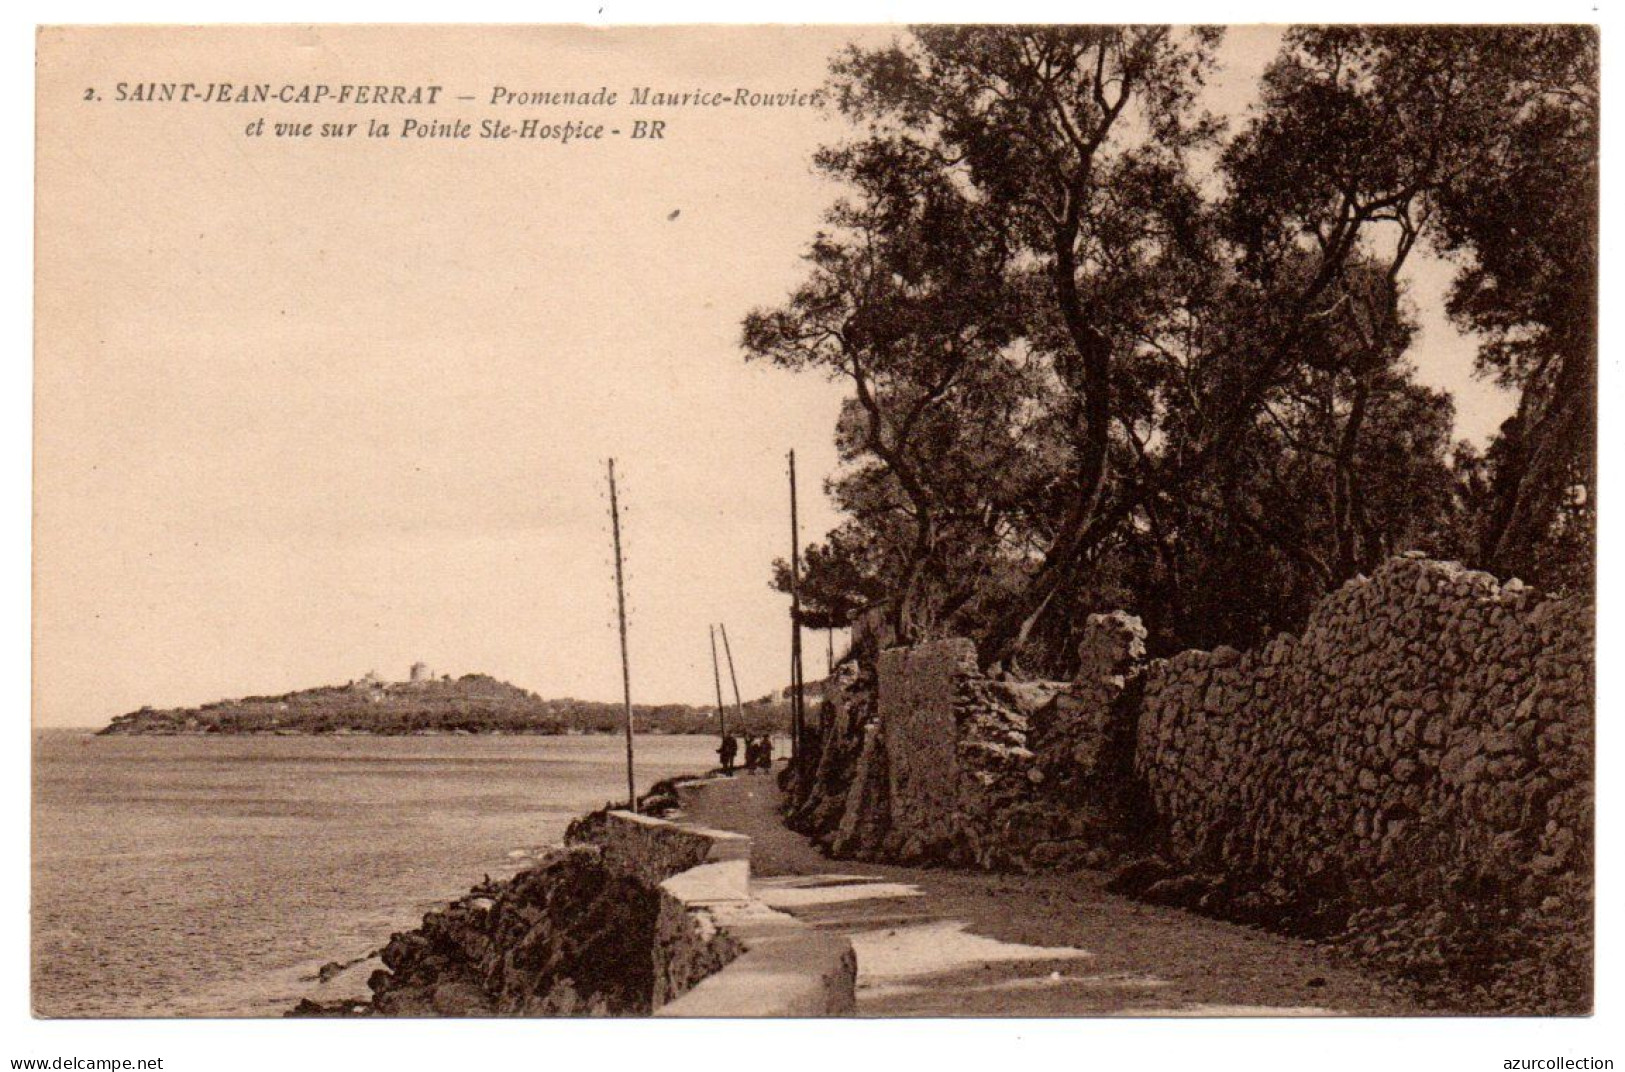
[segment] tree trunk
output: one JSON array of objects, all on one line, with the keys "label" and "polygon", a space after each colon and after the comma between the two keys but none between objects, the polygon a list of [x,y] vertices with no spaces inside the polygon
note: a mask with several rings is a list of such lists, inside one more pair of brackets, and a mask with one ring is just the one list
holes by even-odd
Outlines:
[{"label": "tree trunk", "polygon": [[1537,422],[1521,421],[1515,468],[1508,478],[1498,480],[1496,500],[1479,551],[1484,566],[1502,577],[1531,568],[1533,550],[1546,538],[1556,514],[1577,479],[1574,471],[1577,465],[1590,494],[1595,486],[1591,472],[1595,427],[1595,350],[1582,350],[1566,355],[1552,390],[1552,398]]},{"label": "tree trunk", "polygon": [[980,657],[984,665],[1003,661],[1022,646],[1051,605],[1065,577],[1082,557],[1086,534],[1096,518],[1107,481],[1112,407],[1110,341],[1089,319],[1077,283],[1076,242],[1081,223],[1082,190],[1075,188],[1062,222],[1057,226],[1053,242],[1054,263],[1051,274],[1055,297],[1075,352],[1076,368],[1066,379],[1074,380],[1082,403],[1082,425],[1075,440],[1079,481],[1070,507],[1024,597],[994,627],[984,640]]}]

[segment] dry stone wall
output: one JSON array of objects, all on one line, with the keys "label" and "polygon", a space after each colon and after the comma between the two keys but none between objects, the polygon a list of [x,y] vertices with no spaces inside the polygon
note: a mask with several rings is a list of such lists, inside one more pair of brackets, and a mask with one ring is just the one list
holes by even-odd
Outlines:
[{"label": "dry stone wall", "polygon": [[1088,616],[1079,649],[1079,670],[1074,680],[1036,713],[1032,724],[1032,745],[1049,792],[1081,802],[1098,797],[1103,789],[1120,780],[1127,770],[1134,742],[1147,631],[1136,617],[1119,611]]},{"label": "dry stone wall", "polygon": [[1546,598],[1522,584],[1407,554],[1342,587],[1319,604],[1299,637],[1284,634],[1247,654],[1223,647],[1147,662],[1139,620],[1120,612],[1088,618],[1072,683],[1006,683],[980,674],[971,642],[950,639],[881,653],[873,671],[848,670],[830,691],[831,732],[818,772],[793,815],[837,856],[1006,868],[1098,866],[1136,854],[1149,858],[1118,875],[1122,891],[1242,920],[1330,938],[1443,994],[1458,1011],[1582,1011],[1589,1004],[1593,781],[1593,610],[1588,600]]},{"label": "dry stone wall", "polygon": [[1416,556],[1403,556],[1332,594],[1313,613],[1300,637],[1284,635],[1255,651],[1186,652],[1147,667],[1134,757],[1172,861],[1195,871],[1255,880],[1248,894],[1318,912],[1358,950],[1418,977],[1453,976],[1489,1007],[1573,1011],[1583,1007],[1591,898],[1593,611],[1588,601],[1546,599],[1519,583]]},{"label": "dry stone wall", "polygon": [[805,785],[793,785],[790,822],[837,856],[873,860],[925,861],[988,869],[1043,869],[1104,865],[1135,839],[1137,800],[1129,777],[1145,631],[1136,618],[1115,613],[1091,616],[1080,673],[1074,682],[990,680],[977,666],[974,645],[966,639],[947,639],[881,652],[872,674],[846,667],[829,690],[826,718],[830,731],[814,775]]}]

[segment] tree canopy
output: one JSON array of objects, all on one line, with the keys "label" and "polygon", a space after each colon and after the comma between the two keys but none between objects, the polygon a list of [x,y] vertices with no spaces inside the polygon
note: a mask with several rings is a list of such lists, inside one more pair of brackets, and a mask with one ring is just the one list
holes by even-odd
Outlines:
[{"label": "tree canopy", "polygon": [[[1556,587],[1590,584],[1595,379],[1597,58],[1595,33],[1585,28],[1310,28],[1290,31],[1261,81],[1258,107],[1233,130],[1199,106],[1222,37],[1219,30],[1142,27],[924,27],[887,48],[847,50],[833,62],[829,97],[852,133],[815,160],[847,190],[807,245],[805,278],[782,305],[749,313],[741,340],[748,358],[843,380],[851,390],[835,434],[843,465],[828,487],[846,518],[827,541],[809,548],[801,588],[806,624],[837,625],[879,608],[902,640],[956,632],[976,637],[985,663],[1032,672],[1066,673],[1084,615],[1123,604],[1145,616],[1157,648],[1245,643],[1299,623],[1317,597],[1397,550],[1418,547]],[[1415,380],[1415,321],[1404,270],[1420,245],[1454,263],[1448,313],[1481,340],[1480,370],[1519,392],[1518,410],[1483,452],[1452,441],[1453,399]]]}]

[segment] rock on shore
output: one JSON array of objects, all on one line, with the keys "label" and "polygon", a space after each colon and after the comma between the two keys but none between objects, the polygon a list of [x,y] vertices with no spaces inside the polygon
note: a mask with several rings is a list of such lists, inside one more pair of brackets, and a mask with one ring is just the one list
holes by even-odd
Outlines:
[{"label": "rock on shore", "polygon": [[388,1016],[407,1017],[645,1015],[724,965],[741,951],[737,942],[657,886],[606,864],[596,846],[576,845],[549,853],[538,865],[503,883],[483,883],[447,907],[426,914],[420,929],[393,935],[380,956],[385,967],[370,976],[371,1001],[365,1004],[303,1001],[289,1016]]}]

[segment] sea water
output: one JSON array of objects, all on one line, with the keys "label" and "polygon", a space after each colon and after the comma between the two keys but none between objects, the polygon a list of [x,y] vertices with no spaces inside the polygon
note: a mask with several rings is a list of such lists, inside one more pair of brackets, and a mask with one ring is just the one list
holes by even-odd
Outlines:
[{"label": "sea water", "polygon": [[[625,795],[624,740],[618,737],[97,737],[81,731],[49,730],[35,732],[32,885],[32,977],[35,1014],[56,1017],[277,1016],[312,989],[321,965],[366,956],[396,931],[415,927],[424,912],[483,879],[509,876],[560,839],[570,818]],[[661,778],[706,770],[715,763],[715,738],[648,736],[636,742],[639,791]]]}]

